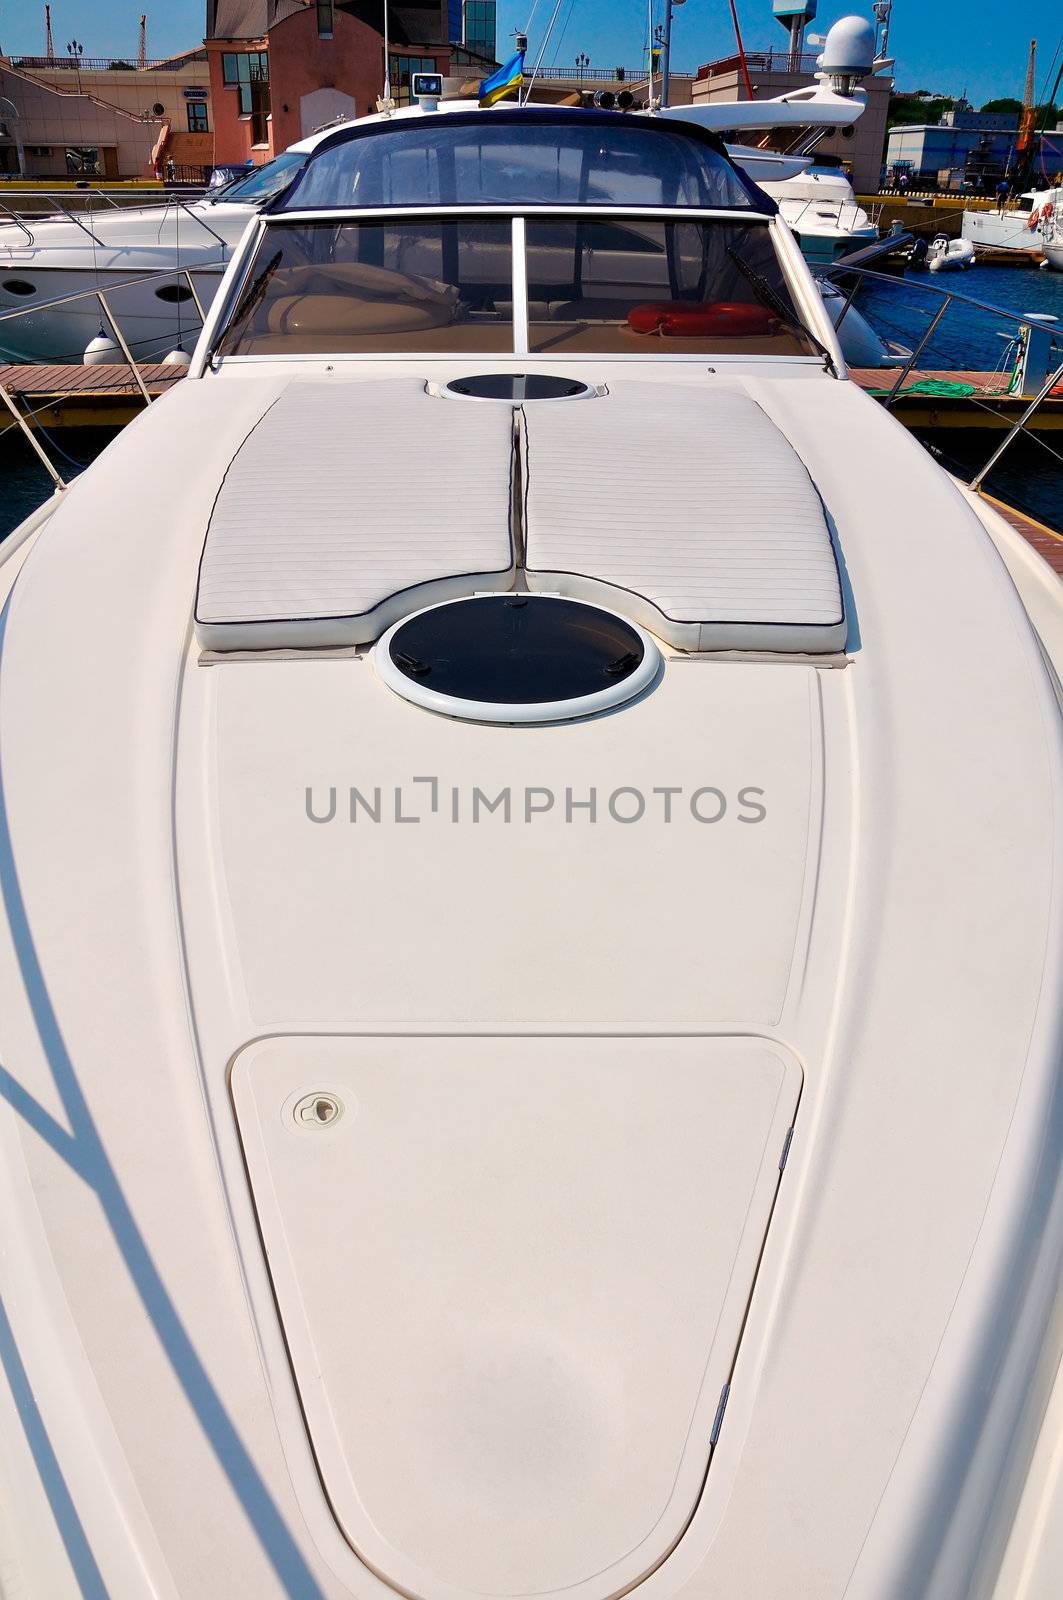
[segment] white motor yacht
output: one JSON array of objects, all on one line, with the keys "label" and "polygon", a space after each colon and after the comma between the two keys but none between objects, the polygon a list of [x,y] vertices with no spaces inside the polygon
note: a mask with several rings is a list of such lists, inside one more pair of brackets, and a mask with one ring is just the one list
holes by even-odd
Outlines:
[{"label": "white motor yacht", "polygon": [[978,248],[1009,249],[1028,254],[1042,250],[1042,234],[1050,230],[1045,226],[1063,199],[1063,190],[1047,187],[1040,190],[1028,190],[1003,209],[978,211],[965,209],[962,218],[962,238]]},{"label": "white motor yacht", "polygon": [[1061,884],[1063,611],[1049,569],[854,384],[792,230],[697,116],[457,104],[369,118],[305,141],[299,178],[252,220],[215,298],[188,375],[0,548],[0,1571],[11,1594],[200,1600],[470,1600],[491,1597],[1043,1600],[1060,1590]]},{"label": "white motor yacht", "polygon": [[878,238],[878,229],[857,201],[849,179],[841,169],[811,166],[809,170],[780,182],[766,182],[762,185],[778,204],[782,218],[796,233],[803,253],[811,265],[827,265]]},{"label": "white motor yacht", "polygon": [[77,211],[66,209],[54,215],[0,222],[0,316],[13,311],[32,313],[0,320],[0,361],[80,362],[91,341],[102,332],[109,340],[113,334],[96,301],[80,291],[103,290],[133,355],[142,360],[159,359],[182,340],[190,351],[200,330],[199,305],[209,307],[233,250],[256,211],[294,178],[304,156],[287,153],[190,203],[171,198],[149,205]]},{"label": "white motor yacht", "polygon": [[1040,211],[1038,227],[1041,248],[1048,266],[1058,271],[1063,271],[1063,190],[1056,190],[1055,201],[1050,208],[1043,205]]}]

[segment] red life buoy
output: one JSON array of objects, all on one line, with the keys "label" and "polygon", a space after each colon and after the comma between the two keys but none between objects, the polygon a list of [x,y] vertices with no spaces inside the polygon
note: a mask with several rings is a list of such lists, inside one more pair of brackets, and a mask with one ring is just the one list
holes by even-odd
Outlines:
[{"label": "red life buoy", "polygon": [[1040,212],[1040,221],[1047,221],[1053,214],[1053,202],[1047,202]]},{"label": "red life buoy", "polygon": [[1028,230],[1033,231],[1037,226],[1039,222],[1041,214],[1038,210],[1033,211],[1027,224]]},{"label": "red life buoy", "polygon": [[668,302],[644,304],[633,307],[628,314],[628,326],[636,333],[678,337],[723,336],[739,337],[775,334],[780,326],[779,318],[767,307],[739,302]]}]

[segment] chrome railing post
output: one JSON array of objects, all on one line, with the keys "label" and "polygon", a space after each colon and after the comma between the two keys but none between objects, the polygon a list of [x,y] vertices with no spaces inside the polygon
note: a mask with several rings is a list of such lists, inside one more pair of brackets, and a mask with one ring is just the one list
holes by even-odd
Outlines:
[{"label": "chrome railing post", "polygon": [[205,321],[205,314],[204,309],[193,280],[191,269],[185,268],[182,273],[186,280],[199,316],[201,328]]},{"label": "chrome railing post", "polygon": [[193,212],[184,200],[175,196],[173,200],[174,204],[187,214],[191,220],[203,228],[222,246],[226,247],[226,240],[203,219]]},{"label": "chrome railing post", "polygon": [[4,202],[0,200],[0,210],[7,214],[15,224],[25,234],[31,245],[35,242],[33,234],[22,219]]},{"label": "chrome railing post", "polygon": [[1027,423],[1055,386],[1063,380],[1063,363],[1045,381],[1042,387],[1021,415],[1012,426],[1003,440],[982,468],[970,481],[970,488],[977,490],[1018,434],[1023,431]]},{"label": "chrome railing post", "polygon": [[840,328],[849,310],[852,305],[860,285],[860,281],[859,277],[854,277],[853,284],[846,297],[844,304],[837,321],[834,325],[836,331]]},{"label": "chrome railing post", "polygon": [[102,291],[97,291],[96,296],[102,311],[125,357],[146,404],[150,406],[152,398],[118,324],[108,305],[105,295]]},{"label": "chrome railing post", "polygon": [[921,340],[903,367],[888,394],[882,402],[887,410],[893,402],[952,302],[952,295],[948,294],[935,314]]},{"label": "chrome railing post", "polygon": [[16,405],[4,384],[0,383],[0,398],[37,455],[57,488],[65,489],[66,483],[52,463],[26,420]]}]

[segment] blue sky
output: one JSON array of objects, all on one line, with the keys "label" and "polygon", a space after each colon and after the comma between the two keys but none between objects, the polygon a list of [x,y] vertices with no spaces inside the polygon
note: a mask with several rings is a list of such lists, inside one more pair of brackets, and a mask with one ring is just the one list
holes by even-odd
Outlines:
[{"label": "blue sky", "polygon": [[[891,47],[898,60],[897,77],[901,88],[925,87],[957,93],[965,88],[975,104],[1002,94],[1021,96],[1029,38],[1039,38],[1039,90],[1042,86],[1063,27],[1063,11],[1058,0],[1026,0],[1006,6],[994,0],[895,0]],[[53,0],[53,25],[57,48],[73,37],[83,42],[86,55],[129,55],[136,50],[138,16],[142,8],[148,15],[149,53],[162,56],[194,44],[203,34],[205,7],[201,0],[97,0]],[[637,63],[646,34],[647,0],[561,0],[559,19],[545,60],[568,65],[583,50],[596,66]],[[709,58],[734,51],[728,0],[689,0],[675,11],[673,61],[686,70]],[[0,0],[0,46],[6,52],[43,51],[43,4],[35,0]],[[746,47],[757,49],[784,42],[783,28],[771,18],[769,0],[737,0]],[[513,29],[527,24],[535,0],[499,0],[500,50]],[[821,0],[817,29],[849,11],[870,12],[870,5],[851,0]],[[534,50],[556,0],[540,0],[531,30]],[[661,0],[654,0],[657,17],[662,13]]]}]

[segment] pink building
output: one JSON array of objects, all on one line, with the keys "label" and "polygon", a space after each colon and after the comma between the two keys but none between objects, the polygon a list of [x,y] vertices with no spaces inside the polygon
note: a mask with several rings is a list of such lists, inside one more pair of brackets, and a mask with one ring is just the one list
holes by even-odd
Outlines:
[{"label": "pink building", "polygon": [[[208,54],[215,139],[214,159],[218,165],[251,161],[260,164],[334,118],[361,116],[373,111],[385,78],[380,0],[208,0],[205,43]],[[408,98],[410,76],[416,71],[460,72],[455,58],[474,59],[449,44],[450,10],[447,0],[430,0],[423,4],[389,5],[392,92],[400,104]]]}]

